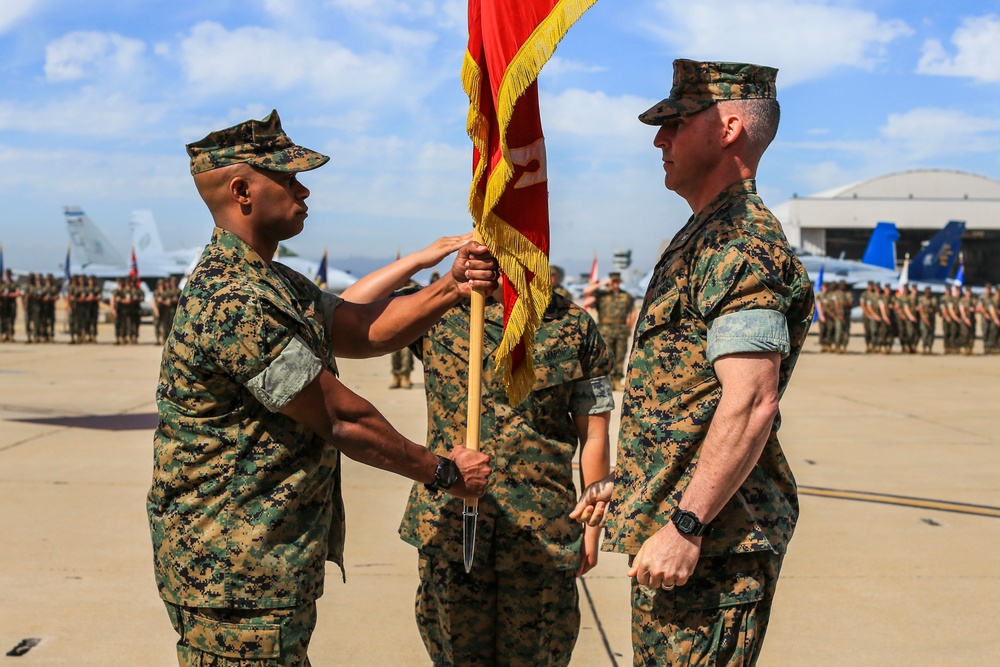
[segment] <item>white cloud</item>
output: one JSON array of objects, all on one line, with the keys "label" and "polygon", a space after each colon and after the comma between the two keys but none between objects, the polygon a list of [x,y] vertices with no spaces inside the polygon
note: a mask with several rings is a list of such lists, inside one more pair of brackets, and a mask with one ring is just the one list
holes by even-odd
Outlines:
[{"label": "white cloud", "polygon": [[86,88],[78,94],[52,102],[36,104],[18,104],[8,101],[0,101],[0,130],[79,137],[148,140],[150,128],[160,127],[167,114],[167,109],[164,105],[139,102],[121,93],[109,93],[92,88]]},{"label": "white cloud", "polygon": [[680,0],[658,0],[657,6],[664,18],[658,22],[665,27],[650,30],[686,57],[698,60],[724,60],[756,63],[779,67],[779,85],[786,86],[821,77],[838,68],[851,67],[871,70],[883,56],[885,47],[896,39],[912,34],[912,30],[901,20],[883,20],[872,12],[822,1],[764,0],[757,2],[735,2],[731,0],[705,0],[696,4]]},{"label": "white cloud", "polygon": [[554,55],[545,65],[542,76],[542,78],[557,77],[570,73],[579,73],[592,74],[607,71],[607,67],[591,65],[582,62],[570,60]]},{"label": "white cloud", "polygon": [[253,91],[258,94],[294,91],[327,100],[357,99],[369,102],[411,98],[424,85],[415,77],[409,76],[407,59],[376,52],[358,54],[334,41],[308,38],[260,27],[246,27],[230,31],[217,23],[204,22],[195,26],[189,35],[181,41],[178,56],[189,83],[202,94],[226,95]]},{"label": "white cloud", "polygon": [[976,117],[959,110],[931,108],[918,108],[905,113],[889,115],[885,125],[880,128],[881,135],[892,145],[898,146],[909,159],[917,160],[959,153],[993,152],[1000,149],[1000,119],[991,117]]},{"label": "white cloud", "polygon": [[952,36],[951,41],[955,48],[955,55],[949,55],[939,40],[929,40],[924,43],[922,54],[916,71],[921,74],[972,78],[977,81],[995,83],[1000,81],[1000,17],[992,14],[982,17],[966,18]]},{"label": "white cloud", "polygon": [[46,48],[46,61],[44,69],[47,80],[51,82],[64,82],[85,79],[103,79],[136,71],[141,64],[141,60],[145,50],[144,42],[122,36],[118,34],[87,31],[81,31],[68,34],[48,44]]},{"label": "white cloud", "polygon": [[26,17],[39,8],[46,0],[4,0],[0,5],[0,34],[3,34],[13,27],[17,22]]},{"label": "white cloud", "polygon": [[611,97],[600,91],[593,92],[576,89],[569,89],[557,94],[541,93],[540,102],[546,132],[565,133],[587,137],[603,137],[612,139],[618,144],[617,149],[627,151],[640,145],[645,148],[652,141],[650,128],[637,121],[637,116],[656,101],[629,95]]}]

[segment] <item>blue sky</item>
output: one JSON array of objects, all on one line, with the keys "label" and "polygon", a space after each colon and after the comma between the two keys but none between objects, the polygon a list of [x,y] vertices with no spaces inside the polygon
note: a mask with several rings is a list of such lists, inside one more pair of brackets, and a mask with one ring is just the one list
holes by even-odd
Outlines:
[{"label": "blue sky", "polygon": [[[468,104],[458,80],[466,38],[465,0],[219,0],[204,2],[141,0],[4,0],[0,5],[0,236],[7,266],[56,272],[67,248],[61,206],[78,203],[124,253],[129,250],[128,216],[133,209],[152,209],[168,249],[193,246],[207,241],[212,223],[192,185],[183,146],[208,132],[277,109],[292,140],[333,156],[328,165],[301,178],[312,191],[306,231],[289,244],[303,254],[319,256],[326,246],[335,264],[350,264],[360,257],[386,259],[471,227],[466,207],[472,153],[464,127]],[[636,115],[668,93],[673,58],[749,61],[776,66],[783,124],[758,173],[759,190],[772,207],[788,199],[896,171],[925,167],[959,169],[1000,179],[1000,2],[871,0],[867,2],[774,0],[600,0],[568,34],[540,78],[543,125],[547,141],[553,260],[574,272],[586,270],[595,250],[606,272],[613,248],[631,248],[637,269],[653,265],[661,240],[672,235],[690,215],[685,203],[663,188],[659,154],[651,145],[653,130],[637,122]]]}]

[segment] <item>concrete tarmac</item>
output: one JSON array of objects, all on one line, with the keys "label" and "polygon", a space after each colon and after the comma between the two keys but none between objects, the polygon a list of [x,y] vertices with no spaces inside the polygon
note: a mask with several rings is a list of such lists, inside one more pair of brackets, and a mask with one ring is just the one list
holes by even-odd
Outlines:
[{"label": "concrete tarmac", "polygon": [[[1000,392],[1000,357],[863,355],[856,337],[847,355],[819,355],[813,335],[782,403],[782,442],[802,490],[800,522],[785,563],[761,665],[800,667],[902,665],[928,667],[996,664],[1000,658],[1000,638],[995,634],[1000,596],[1000,422],[997,397]],[[144,324],[138,346],[115,347],[110,325],[101,325],[99,346],[71,346],[63,333],[56,344],[0,344],[0,666],[175,666],[174,635],[154,586],[144,501],[151,474],[151,435],[156,422],[154,395],[160,352]],[[412,615],[417,582],[415,550],[399,540],[396,530],[409,487],[409,481],[347,461],[344,476],[348,517],[347,584],[331,566],[310,656],[314,665],[429,665]],[[631,665],[627,568],[623,555],[602,553],[598,567],[580,581],[582,624],[572,666]],[[373,402],[408,438],[424,441],[425,415],[419,365],[412,390],[389,390],[389,360],[343,361],[342,376],[347,385]],[[20,657],[3,655],[27,638],[41,641]]]}]

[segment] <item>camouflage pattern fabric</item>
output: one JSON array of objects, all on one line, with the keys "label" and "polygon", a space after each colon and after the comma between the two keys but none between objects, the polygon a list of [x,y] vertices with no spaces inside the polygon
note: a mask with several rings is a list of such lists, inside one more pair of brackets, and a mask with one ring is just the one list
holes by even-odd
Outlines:
[{"label": "camouflage pattern fabric", "polygon": [[600,332],[614,357],[615,363],[611,376],[613,380],[620,380],[624,375],[624,370],[628,348],[629,329],[626,322],[634,307],[634,298],[629,294],[621,290],[616,291],[608,290],[597,290],[594,294]]},{"label": "camouflage pattern fabric", "polygon": [[558,294],[569,301],[573,301],[573,298],[571,294],[566,288],[561,285],[559,285],[552,288],[553,294]]},{"label": "camouflage pattern fabric", "polygon": [[231,165],[245,163],[263,169],[280,172],[299,172],[315,169],[329,161],[329,157],[294,144],[282,129],[280,119],[275,109],[261,121],[249,120],[232,127],[212,132],[203,139],[186,146],[190,161],[190,167],[192,175]]},{"label": "camouflage pattern fabric", "polygon": [[670,591],[650,589],[632,582],[632,626],[634,651],[633,662],[636,667],[659,667],[663,665],[684,665],[692,667],[742,667],[755,664],[763,643],[782,559],[782,555],[760,552],[719,558],[701,558],[689,582]]},{"label": "camouflage pattern fabric", "polygon": [[168,603],[166,605],[169,618],[180,638],[177,644],[178,664],[182,667],[310,667],[307,650],[316,622],[316,604],[312,602],[291,608],[263,610],[205,609],[184,607]]},{"label": "camouflage pattern fabric", "polygon": [[0,341],[5,342],[11,342],[14,338],[14,329],[17,311],[17,301],[20,294],[20,290],[16,282],[3,277],[0,281]]},{"label": "camouflage pattern fabric", "polygon": [[639,116],[641,122],[652,125],[660,125],[670,119],[699,112],[719,101],[753,99],[774,99],[776,95],[776,76],[778,71],[774,68],[744,63],[718,62],[701,62],[677,58],[673,64],[673,84],[668,97]]},{"label": "camouflage pattern fabric", "polygon": [[938,309],[937,300],[933,295],[922,296],[918,299],[918,306],[927,320],[926,324],[923,318],[920,319],[920,337],[925,352],[929,353],[933,347]]},{"label": "camouflage pattern fabric", "polygon": [[497,570],[477,559],[471,572],[466,574],[463,563],[421,555],[419,561],[420,585],[417,592],[416,617],[421,636],[435,667],[536,667],[540,666],[559,667],[568,665],[579,633],[580,615],[574,570],[558,570],[538,565],[527,565],[511,570]]},{"label": "camouflage pattern fabric", "polygon": [[[476,562],[484,561],[498,570],[511,570],[528,564],[543,565],[556,569],[575,569],[579,564],[579,549],[584,529],[568,516],[576,500],[572,466],[578,442],[572,411],[575,385],[610,374],[612,361],[592,319],[580,307],[554,296],[535,337],[536,384],[528,398],[517,408],[511,407],[494,372],[494,354],[502,336],[503,306],[491,298],[487,300],[484,345],[481,450],[490,455],[493,471],[484,497],[480,499],[476,541]],[[469,349],[469,307],[466,302],[451,309],[411,347],[423,364],[428,406],[428,447],[442,456],[466,439],[467,386]],[[462,563],[462,500],[414,483],[399,531],[402,539],[432,556]]]},{"label": "camouflage pattern fabric", "polygon": [[408,375],[412,372],[414,367],[412,351],[407,348],[401,350],[395,351],[390,355],[391,359],[391,371],[395,374],[402,373]]},{"label": "camouflage pattern fabric", "polygon": [[323,592],[325,560],[343,563],[344,512],[339,483],[339,453],[291,419],[266,408],[247,388],[293,343],[308,347],[327,370],[336,371],[322,300],[326,298],[310,280],[277,263],[269,265],[237,236],[217,228],[182,294],[173,327],[164,346],[157,396],[159,423],[154,436],[153,478],[147,501],[157,587],[163,600],[188,607],[267,609],[295,606],[316,600]]},{"label": "camouflage pattern fabric", "polygon": [[[778,383],[779,396],[784,392],[806,337],[813,313],[813,289],[806,272],[790,247],[779,224],[757,195],[753,179],[732,184],[684,226],[672,241],[657,264],[637,320],[622,409],[615,485],[609,512],[604,550],[635,554],[646,540],[665,525],[686,489],[698,460],[699,447],[709,428],[722,391],[706,349],[709,327],[718,317],[753,311],[775,313],[786,321],[790,352],[781,360]],[[758,461],[742,485],[713,521],[711,534],[702,539],[702,556],[761,551],[784,553],[798,516],[797,492],[793,477],[778,441],[779,414]]]}]

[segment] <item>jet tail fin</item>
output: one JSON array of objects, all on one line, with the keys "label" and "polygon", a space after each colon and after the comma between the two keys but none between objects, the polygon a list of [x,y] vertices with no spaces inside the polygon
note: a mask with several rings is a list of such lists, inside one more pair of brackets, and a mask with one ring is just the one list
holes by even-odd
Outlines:
[{"label": "jet tail fin", "polygon": [[899,239],[899,233],[895,224],[891,222],[878,222],[869,240],[862,262],[868,264],[896,271],[896,243]]},{"label": "jet tail fin", "polygon": [[132,230],[132,242],[137,254],[140,256],[156,254],[161,256],[164,252],[161,238],[151,210],[137,210],[132,212],[129,223]]},{"label": "jet tail fin", "polygon": [[960,251],[962,236],[964,232],[966,223],[962,221],[950,221],[944,228],[935,235],[910,263],[908,277],[910,281],[947,281]]},{"label": "jet tail fin", "polygon": [[72,249],[72,256],[76,264],[84,268],[88,265],[117,266],[126,266],[125,258],[111,244],[101,231],[89,218],[79,206],[64,206],[64,212],[70,244]]}]

